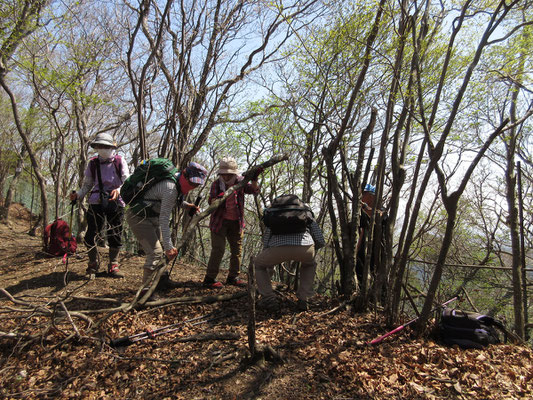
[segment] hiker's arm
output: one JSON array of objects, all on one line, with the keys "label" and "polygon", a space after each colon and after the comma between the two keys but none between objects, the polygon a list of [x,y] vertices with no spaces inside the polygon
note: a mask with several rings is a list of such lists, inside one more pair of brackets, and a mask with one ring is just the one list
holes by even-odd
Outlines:
[{"label": "hiker's arm", "polygon": [[195,209],[195,211],[194,213],[196,214],[200,212],[201,212],[200,208],[196,205],[195,204],[184,201],[182,203],[182,208]]},{"label": "hiker's arm", "polygon": [[174,248],[171,238],[170,225],[170,216],[178,197],[178,192],[175,184],[171,181],[164,181],[156,185],[162,184],[165,187],[162,187],[163,195],[161,199],[161,204],[160,208],[159,221],[162,239],[162,244],[165,252]]},{"label": "hiker's arm", "polygon": [[86,195],[88,193],[91,191],[95,184],[89,167],[87,167],[84,174],[84,177],[81,188],[76,192],[77,196],[77,199],[82,200]]},{"label": "hiker's arm", "polygon": [[178,250],[175,248],[173,248],[166,251],[165,250],[165,255],[168,261],[172,260],[173,259],[178,255]]},{"label": "hiker's arm", "polygon": [[315,243],[315,249],[317,250],[325,246],[325,240],[322,232],[316,221],[313,221],[310,226],[310,232],[313,239]]},{"label": "hiker's arm", "polygon": [[272,233],[269,227],[266,227],[263,236],[263,246],[264,248],[268,248],[268,244],[270,239],[272,235]]},{"label": "hiker's arm", "polygon": [[[121,176],[120,178],[122,183],[130,176],[129,168],[127,163],[124,157],[121,157],[122,168],[121,171],[122,171]],[[118,189],[120,190],[120,186]]]},{"label": "hiker's arm", "polygon": [[[252,177],[251,181],[246,184],[244,188],[244,193],[249,194],[253,194],[255,195],[259,193],[260,189],[260,187],[258,183],[258,175],[260,174],[257,174]],[[262,172],[262,168],[257,171]]]},{"label": "hiker's arm", "polygon": [[121,173],[120,180],[121,184],[110,192],[110,199],[108,200],[115,201],[120,197],[120,190],[124,182],[129,176],[130,175],[129,170],[127,163],[124,158],[125,157],[120,157],[121,167],[120,169]]},{"label": "hiker's arm", "polygon": [[112,201],[116,201],[118,198],[120,194],[120,190],[118,187],[117,189],[113,189],[110,193],[110,197],[109,200]]},{"label": "hiker's arm", "polygon": [[219,198],[221,198],[224,194],[224,192],[220,191],[219,186],[215,180],[211,185],[209,193],[208,202],[209,206],[214,201]]},{"label": "hiker's arm", "polygon": [[260,187],[257,180],[253,180],[255,181],[251,181],[245,188],[245,193],[250,194],[258,194],[260,190]]}]

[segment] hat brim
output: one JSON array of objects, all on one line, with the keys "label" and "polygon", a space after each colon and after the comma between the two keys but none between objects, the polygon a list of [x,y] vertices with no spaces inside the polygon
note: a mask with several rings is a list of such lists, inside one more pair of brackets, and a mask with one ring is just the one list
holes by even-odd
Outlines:
[{"label": "hat brim", "polygon": [[190,177],[186,179],[190,180],[189,181],[189,182],[201,185],[203,185],[205,181],[206,180],[199,177]]},{"label": "hat brim", "polygon": [[91,149],[92,148],[94,148],[94,145],[103,145],[111,147],[115,149],[117,148],[117,145],[113,143],[113,144],[108,143],[110,142],[96,141],[95,141],[90,144]]}]

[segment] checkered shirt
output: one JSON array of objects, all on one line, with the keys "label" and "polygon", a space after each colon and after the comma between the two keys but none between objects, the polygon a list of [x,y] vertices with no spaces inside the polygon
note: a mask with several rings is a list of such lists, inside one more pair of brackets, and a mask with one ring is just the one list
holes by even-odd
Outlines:
[{"label": "checkered shirt", "polygon": [[314,244],[316,250],[325,246],[325,240],[321,230],[317,223],[313,221],[308,228],[306,232],[302,233],[286,234],[274,235],[268,227],[265,230],[263,237],[263,244],[264,248],[284,246],[309,246]]}]

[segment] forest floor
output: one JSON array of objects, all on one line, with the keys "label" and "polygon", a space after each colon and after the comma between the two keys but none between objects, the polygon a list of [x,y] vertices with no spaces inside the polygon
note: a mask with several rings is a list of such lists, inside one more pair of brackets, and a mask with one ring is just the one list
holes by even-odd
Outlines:
[{"label": "forest floor", "polygon": [[[0,398],[13,399],[345,399],[506,399],[533,398],[533,353],[530,348],[505,344],[493,345],[484,350],[465,350],[447,347],[430,338],[415,339],[405,332],[387,338],[381,344],[372,346],[366,343],[388,331],[380,314],[353,314],[343,310],[332,312],[339,303],[320,296],[308,312],[296,312],[294,295],[286,291],[279,294],[284,300],[281,312],[273,315],[258,310],[256,317],[256,339],[258,344],[269,346],[279,357],[251,362],[247,335],[248,309],[246,288],[226,287],[217,291],[218,299],[211,296],[214,292],[201,286],[205,268],[176,262],[171,277],[182,283],[181,287],[164,293],[164,297],[182,302],[158,306],[148,306],[125,313],[108,311],[122,303],[131,302],[140,284],[143,258],[130,255],[123,257],[121,267],[126,279],[116,279],[100,276],[88,281],[84,274],[87,262],[82,245],[79,257],[69,257],[68,274],[61,258],[43,258],[40,239],[28,235],[29,225],[27,210],[16,204],[11,210],[11,224],[0,226],[0,273],[2,277],[0,303]],[[184,321],[173,331],[117,348],[109,346],[110,340],[156,329]],[[208,319],[190,320],[203,315]]]}]

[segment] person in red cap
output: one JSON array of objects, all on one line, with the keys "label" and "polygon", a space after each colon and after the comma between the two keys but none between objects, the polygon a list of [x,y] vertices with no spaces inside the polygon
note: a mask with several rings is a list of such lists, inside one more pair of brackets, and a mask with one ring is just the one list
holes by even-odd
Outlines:
[{"label": "person in red cap", "polygon": [[[211,214],[209,227],[211,231],[212,248],[203,285],[210,288],[222,288],[223,284],[216,280],[224,253],[227,239],[231,251],[229,270],[225,284],[240,286],[247,285],[239,277],[241,259],[243,230],[245,225],[244,218],[244,194],[255,194],[259,193],[258,177],[254,176],[250,182],[230,196]],[[209,205],[215,200],[224,196],[225,191],[244,179],[239,170],[235,159],[228,157],[221,159],[218,171],[219,178],[212,183],[208,200]]]},{"label": "person in red cap", "polygon": [[[187,208],[194,208],[199,211],[197,206],[184,200],[184,196],[193,189],[204,184],[208,171],[200,164],[191,162],[184,170],[177,174],[177,181],[166,179],[158,182],[143,194],[143,201],[150,209],[150,214],[137,215],[130,207],[126,212],[126,219],[132,231],[139,242],[146,256],[143,272],[143,284],[146,290],[153,274],[160,265],[164,253],[168,261],[174,259],[178,253],[171,240],[170,221],[171,213],[175,205]],[[160,289],[168,289],[177,287],[178,283],[171,280],[168,273],[162,275],[158,287]]]}]

